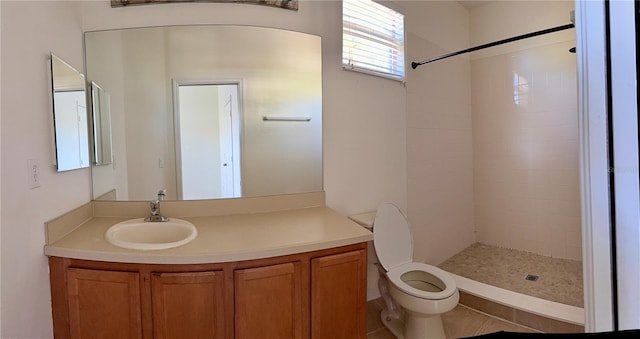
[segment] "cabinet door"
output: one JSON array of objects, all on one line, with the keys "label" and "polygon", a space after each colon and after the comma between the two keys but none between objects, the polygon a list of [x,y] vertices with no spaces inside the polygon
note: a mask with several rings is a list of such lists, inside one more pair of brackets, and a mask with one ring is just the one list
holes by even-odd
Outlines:
[{"label": "cabinet door", "polygon": [[207,272],[177,273],[153,273],[151,279],[153,317],[154,327],[154,338],[158,339],[165,338],[224,338],[224,271],[209,271]]},{"label": "cabinet door", "polygon": [[238,270],[234,271],[235,293],[235,338],[275,338],[279,339],[290,338],[302,338],[302,307],[301,274],[300,263],[295,262],[256,268]]},{"label": "cabinet door", "polygon": [[142,338],[139,273],[135,272],[106,271],[68,268],[67,273],[68,284],[69,320],[71,338]]},{"label": "cabinet door", "polygon": [[359,250],[350,252],[311,259],[311,338],[366,338],[366,250]]}]

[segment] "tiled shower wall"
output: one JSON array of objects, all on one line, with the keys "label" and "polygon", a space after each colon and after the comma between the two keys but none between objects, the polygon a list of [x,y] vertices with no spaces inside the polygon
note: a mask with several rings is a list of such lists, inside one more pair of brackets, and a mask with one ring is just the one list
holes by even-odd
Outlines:
[{"label": "tiled shower wall", "polygon": [[517,48],[475,58],[471,63],[472,78],[473,136],[475,217],[477,242],[531,252],[552,257],[581,260],[581,234],[579,168],[579,146],[577,109],[576,56],[568,51],[576,45],[573,36],[568,33],[569,39],[561,42],[558,38],[537,38],[532,42],[519,44]]}]

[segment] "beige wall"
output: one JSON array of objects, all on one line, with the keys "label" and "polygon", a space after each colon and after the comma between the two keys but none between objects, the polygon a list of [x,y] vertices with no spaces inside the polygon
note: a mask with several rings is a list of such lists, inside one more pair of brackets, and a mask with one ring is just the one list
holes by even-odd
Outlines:
[{"label": "beige wall", "polygon": [[[51,338],[51,314],[47,264],[46,258],[43,254],[44,236],[43,222],[87,202],[90,194],[89,169],[84,169],[61,173],[57,173],[51,163],[51,134],[50,119],[51,109],[47,84],[48,79],[47,70],[48,54],[52,52],[79,70],[83,69],[81,6],[78,2],[41,2],[23,1],[17,2],[1,1],[2,62],[1,66],[2,88],[1,119],[2,155],[1,201],[2,205],[1,226],[2,235],[1,252],[1,265],[2,285],[0,307],[2,315],[2,338]],[[37,159],[40,166],[41,186],[30,190],[27,181],[27,163],[28,159]]]},{"label": "beige wall", "polygon": [[[578,137],[576,59],[568,50],[575,45],[575,30],[570,30],[511,44],[475,54],[472,63],[473,145],[475,220],[477,240],[483,243],[522,250],[558,258],[581,259],[581,235],[579,173],[579,141]],[[573,1],[545,2],[544,7],[535,2],[497,2],[488,4],[471,11],[471,40],[478,44],[569,23]],[[514,87],[514,76],[518,79],[519,86]]]}]

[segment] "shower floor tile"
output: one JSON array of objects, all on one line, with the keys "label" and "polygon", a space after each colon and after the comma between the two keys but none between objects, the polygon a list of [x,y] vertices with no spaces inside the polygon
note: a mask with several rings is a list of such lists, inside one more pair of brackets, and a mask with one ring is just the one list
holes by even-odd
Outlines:
[{"label": "shower floor tile", "polygon": [[[527,252],[503,248],[476,243],[443,262],[439,267],[444,270],[474,280],[516,292],[544,299],[578,307],[583,307],[582,262],[573,260],[552,258]],[[539,277],[536,281],[526,280],[527,275],[534,275]]]}]

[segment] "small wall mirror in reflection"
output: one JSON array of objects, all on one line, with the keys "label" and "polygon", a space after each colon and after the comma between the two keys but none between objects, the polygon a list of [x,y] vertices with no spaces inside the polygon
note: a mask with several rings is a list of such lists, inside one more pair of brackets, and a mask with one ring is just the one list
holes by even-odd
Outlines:
[{"label": "small wall mirror in reflection", "polygon": [[91,85],[91,93],[93,126],[94,150],[94,164],[97,166],[107,165],[112,163],[112,148],[111,125],[110,96],[104,89],[94,82],[92,80]]},{"label": "small wall mirror in reflection", "polygon": [[89,167],[89,142],[85,82],[85,76],[53,54],[51,54],[51,75],[53,110],[54,139],[55,143],[55,164],[58,171],[64,171]]}]

